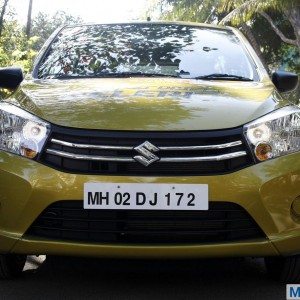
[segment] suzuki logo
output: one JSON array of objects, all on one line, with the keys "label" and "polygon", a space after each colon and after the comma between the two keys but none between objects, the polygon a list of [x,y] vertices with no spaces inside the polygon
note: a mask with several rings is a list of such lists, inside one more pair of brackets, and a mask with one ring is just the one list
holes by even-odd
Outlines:
[{"label": "suzuki logo", "polygon": [[136,156],[132,157],[137,161],[144,165],[144,166],[148,166],[154,162],[159,160],[159,157],[154,154],[153,152],[158,152],[159,150],[160,149],[149,142],[147,141],[142,144],[134,148],[134,150],[135,150],[141,154],[141,155]]}]

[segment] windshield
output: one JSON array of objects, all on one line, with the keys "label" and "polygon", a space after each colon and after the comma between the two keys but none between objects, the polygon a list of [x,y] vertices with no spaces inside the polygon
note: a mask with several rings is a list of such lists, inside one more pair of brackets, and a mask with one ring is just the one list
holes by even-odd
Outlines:
[{"label": "windshield", "polygon": [[167,24],[136,24],[86,25],[66,28],[60,32],[51,44],[43,60],[39,63],[37,72],[39,78],[89,77],[138,76],[169,76],[183,78],[199,78],[220,79],[225,77],[238,80],[242,78],[252,80],[258,79],[255,68],[244,47],[231,30],[225,30],[202,27]]}]

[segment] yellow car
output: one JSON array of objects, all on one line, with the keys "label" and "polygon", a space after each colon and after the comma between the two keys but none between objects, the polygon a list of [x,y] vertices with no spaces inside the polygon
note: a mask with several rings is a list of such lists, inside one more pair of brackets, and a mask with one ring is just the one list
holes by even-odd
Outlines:
[{"label": "yellow car", "polygon": [[148,258],[264,257],[270,275],[287,282],[299,282],[300,276],[300,177],[300,108],[284,92],[295,89],[298,82],[298,75],[281,71],[275,72],[271,79],[251,46],[239,31],[233,28],[191,23],[144,22],[112,24],[86,25],[66,27],[54,33],[38,55],[31,78],[23,81],[22,70],[15,68],[0,69],[1,102],[0,106],[0,278],[11,278],[21,273],[27,255],[39,254],[108,257]]}]

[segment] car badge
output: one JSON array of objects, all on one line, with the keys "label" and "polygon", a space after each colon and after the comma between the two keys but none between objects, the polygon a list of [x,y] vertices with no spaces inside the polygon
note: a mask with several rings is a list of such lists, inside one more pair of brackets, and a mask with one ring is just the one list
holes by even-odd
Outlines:
[{"label": "car badge", "polygon": [[160,149],[152,144],[148,141],[145,141],[144,143],[134,148],[137,152],[141,154],[133,157],[134,159],[145,166],[148,166],[154,162],[159,160],[160,158],[154,154],[154,153],[159,151]]}]

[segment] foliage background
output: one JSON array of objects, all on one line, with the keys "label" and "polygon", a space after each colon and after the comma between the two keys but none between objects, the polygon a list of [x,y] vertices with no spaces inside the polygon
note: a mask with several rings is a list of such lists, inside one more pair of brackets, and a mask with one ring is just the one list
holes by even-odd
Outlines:
[{"label": "foliage background", "polygon": [[63,11],[58,11],[53,15],[49,15],[41,12],[34,18],[29,20],[30,22],[30,35],[27,37],[26,30],[26,26],[19,24],[15,11],[9,7],[9,1],[5,0],[0,0],[0,12],[3,12],[4,4],[6,3],[4,18],[2,24],[0,19],[0,26],[2,26],[2,32],[0,38],[0,67],[11,66],[18,66],[22,67],[25,73],[29,73],[31,71],[35,57],[44,43],[52,33],[54,31],[59,27],[69,24],[74,24],[83,22],[81,18],[70,15]]},{"label": "foliage background", "polygon": [[[230,20],[229,25],[233,25],[239,27],[250,40],[255,49],[263,60],[270,73],[276,69],[283,69],[295,72],[300,74],[300,62],[299,47],[285,42],[278,36],[264,17],[260,13],[261,9],[270,16],[276,26],[283,34],[288,39],[295,39],[295,31],[291,24],[290,20],[284,12],[285,6],[289,4],[296,5],[296,9],[299,9],[299,19],[300,17],[300,0],[149,0],[149,5],[142,18],[145,19],[150,16],[153,19],[157,19],[191,21],[209,23],[217,23],[234,11],[238,11],[234,18]],[[26,73],[30,72],[35,56],[43,44],[55,29],[63,25],[79,23],[83,21],[80,17],[75,17],[63,11],[59,11],[54,15],[51,16],[44,13],[40,13],[32,19],[29,15],[26,26],[19,24],[14,10],[9,6],[10,0],[0,0],[0,63],[0,67],[6,66],[17,65],[22,67]],[[242,6],[246,6],[245,10],[236,10]],[[28,1],[29,6],[32,0],[21,0]],[[31,33],[28,36],[28,27]],[[3,19],[1,20],[1,13],[3,13]],[[38,1],[33,4],[38,6]],[[298,23],[300,27],[300,19]]]}]

